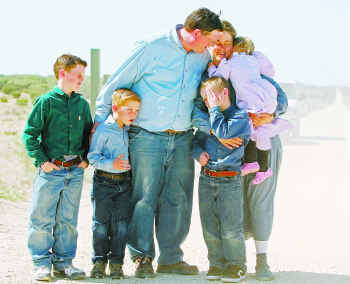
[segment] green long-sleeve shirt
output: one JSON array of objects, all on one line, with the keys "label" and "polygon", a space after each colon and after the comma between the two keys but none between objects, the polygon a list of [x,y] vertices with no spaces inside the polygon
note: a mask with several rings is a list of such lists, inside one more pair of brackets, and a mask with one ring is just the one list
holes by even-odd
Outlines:
[{"label": "green long-sleeve shirt", "polygon": [[54,159],[63,160],[63,155],[80,155],[85,161],[89,148],[89,135],[93,123],[88,102],[79,94],[73,92],[70,96],[66,94],[57,86],[49,92],[39,97],[35,102],[32,110],[29,116],[23,133],[22,140],[29,156],[34,158],[34,165],[38,166],[47,161]]}]

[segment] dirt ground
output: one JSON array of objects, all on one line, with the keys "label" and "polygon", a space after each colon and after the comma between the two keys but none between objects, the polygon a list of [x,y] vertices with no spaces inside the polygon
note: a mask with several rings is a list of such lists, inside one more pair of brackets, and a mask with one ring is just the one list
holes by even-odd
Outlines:
[{"label": "dirt ground", "polygon": [[[347,130],[350,126],[350,111],[337,99],[335,103],[321,111],[312,113],[301,121],[300,137],[283,140],[284,155],[275,202],[275,218],[273,234],[270,241],[269,254],[270,265],[277,278],[271,283],[282,284],[341,284],[350,283],[350,267],[349,263],[350,249],[350,205],[350,183],[348,179],[349,160]],[[15,201],[0,200],[0,284],[19,283],[24,284],[37,282],[31,280],[30,274],[32,266],[26,243],[28,217],[30,198],[30,193],[25,200]],[[128,277],[123,280],[91,280],[73,281],[54,279],[54,283],[123,283],[127,284],[146,283],[209,283],[204,277],[208,268],[207,253],[203,240],[199,217],[197,197],[198,165],[197,167],[193,214],[190,233],[183,246],[186,261],[198,265],[201,272],[199,276],[183,276],[159,275],[153,280],[136,279],[133,275],[135,267],[126,255],[124,269]],[[78,249],[75,264],[89,272],[91,252],[91,218],[92,212],[89,197],[92,170],[90,167],[86,173],[79,217],[79,229]],[[7,156],[11,146],[8,139],[12,135],[4,135],[4,120],[1,120],[0,151],[0,161],[3,166],[0,175],[0,187],[17,181],[24,192],[30,192],[31,182],[34,173],[30,167],[17,166],[15,173],[11,164],[15,159]],[[252,241],[247,241],[248,277],[243,283],[261,283],[253,278],[255,262],[254,245]],[[3,103],[0,107],[2,117],[5,113]],[[23,180],[28,171],[31,178]],[[16,126],[7,126],[6,127],[12,130]],[[18,129],[24,125],[19,123]]]}]

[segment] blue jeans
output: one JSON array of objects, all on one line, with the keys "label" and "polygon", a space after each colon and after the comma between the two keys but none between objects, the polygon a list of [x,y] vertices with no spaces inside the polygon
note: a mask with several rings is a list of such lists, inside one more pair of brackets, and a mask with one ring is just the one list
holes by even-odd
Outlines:
[{"label": "blue jeans", "polygon": [[120,180],[114,180],[107,177],[100,176],[95,173],[93,177],[93,185],[91,195],[93,210],[93,223],[92,227],[93,237],[93,253],[92,262],[100,261],[105,262],[109,259],[110,263],[114,263],[123,264],[125,253],[126,242],[128,221],[131,214],[130,208],[131,188],[131,176],[124,177]]},{"label": "blue jeans", "polygon": [[204,239],[208,250],[208,257],[210,266],[215,266],[220,268],[224,268],[228,265],[245,265],[246,260],[244,236],[243,215],[243,196],[240,176],[232,177],[209,177],[202,172],[199,179],[199,203],[200,215]]},{"label": "blue jeans", "polygon": [[83,169],[75,166],[69,168],[62,168],[46,174],[40,167],[37,171],[33,185],[32,201],[30,215],[28,246],[35,266],[44,266],[51,267],[51,263],[59,265],[71,263],[76,253],[78,233],[76,229],[83,181]]},{"label": "blue jeans", "polygon": [[183,252],[180,246],[188,234],[191,219],[193,194],[194,170],[194,163],[191,153],[193,134],[192,130],[180,134],[170,135],[164,132],[149,132],[139,127],[131,127],[129,131],[129,146],[132,166],[133,188],[132,199],[133,215],[129,225],[128,244],[132,258],[139,256],[155,257],[154,239],[153,230],[155,225],[160,254],[158,264],[173,264],[183,260]]}]

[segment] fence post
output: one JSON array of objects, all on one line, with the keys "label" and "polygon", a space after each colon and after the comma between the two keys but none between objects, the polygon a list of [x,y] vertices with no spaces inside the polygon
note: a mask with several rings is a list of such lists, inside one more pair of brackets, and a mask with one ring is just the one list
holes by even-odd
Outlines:
[{"label": "fence post", "polygon": [[97,49],[91,48],[90,52],[91,64],[90,70],[91,80],[90,107],[92,116],[94,117],[96,104],[96,100],[98,93],[100,89],[100,49]]}]

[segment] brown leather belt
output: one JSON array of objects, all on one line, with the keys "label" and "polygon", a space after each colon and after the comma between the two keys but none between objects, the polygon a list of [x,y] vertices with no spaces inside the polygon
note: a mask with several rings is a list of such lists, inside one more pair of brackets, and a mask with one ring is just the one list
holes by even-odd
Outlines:
[{"label": "brown leather belt", "polygon": [[202,170],[207,176],[214,177],[233,177],[238,175],[240,174],[236,171],[217,171],[211,170],[207,168],[203,168],[202,166]]},{"label": "brown leather belt", "polygon": [[106,172],[101,170],[97,170],[95,171],[96,175],[101,176],[112,179],[113,180],[120,180],[130,176],[130,171],[119,173],[114,173]]},{"label": "brown leather belt", "polygon": [[174,135],[184,133],[187,131],[177,131],[172,129],[168,129],[164,131],[166,133],[170,135]]},{"label": "brown leather belt", "polygon": [[69,161],[60,161],[55,159],[52,161],[55,165],[64,167],[66,168],[71,167],[78,164],[82,161],[80,157],[78,157]]}]

